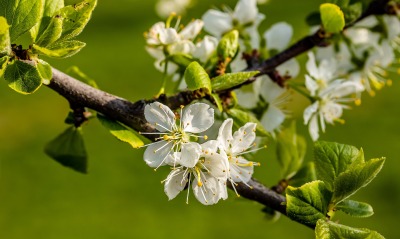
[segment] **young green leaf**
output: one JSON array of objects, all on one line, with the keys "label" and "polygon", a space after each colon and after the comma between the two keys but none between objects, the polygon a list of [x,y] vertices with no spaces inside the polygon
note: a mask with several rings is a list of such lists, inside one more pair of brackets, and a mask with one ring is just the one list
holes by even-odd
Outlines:
[{"label": "young green leaf", "polygon": [[10,25],[10,42],[16,42],[17,38],[29,30],[39,22],[41,14],[43,10],[43,0],[0,0],[0,16],[5,16],[7,19],[7,21]]},{"label": "young green leaf", "polygon": [[229,58],[232,59],[235,57],[239,49],[239,32],[236,30],[232,30],[224,35],[218,44],[217,49],[217,53],[220,58],[225,59]]},{"label": "young green leaf", "polygon": [[331,221],[328,221],[324,219],[320,219],[317,223],[315,230],[316,239],[335,239],[339,238],[354,239],[384,239],[384,237],[375,231],[363,228],[354,228],[343,225],[338,224]]},{"label": "young green leaf", "polygon": [[55,15],[58,15],[63,21],[62,33],[59,41],[62,41],[70,39],[80,34],[90,19],[93,11],[97,3],[97,0],[86,0],[79,3],[72,5],[65,6],[55,13]]},{"label": "young green leaf", "polygon": [[41,17],[41,21],[38,22],[34,27],[30,29],[30,33],[32,38],[34,42],[38,42],[36,40],[38,36],[42,35],[44,31],[48,28],[48,26],[52,20],[53,17],[55,17],[55,12],[64,7],[64,0],[44,0],[43,11]]},{"label": "young green leaf", "polygon": [[345,200],[337,204],[335,208],[349,215],[356,217],[362,217],[360,218],[368,217],[372,216],[374,214],[372,206],[366,203],[350,200]]},{"label": "young green leaf", "polygon": [[198,62],[194,61],[186,68],[184,75],[184,78],[189,90],[196,90],[202,88],[206,88],[211,94],[211,82],[209,77],[207,73],[204,69]]},{"label": "young green leaf", "polygon": [[38,35],[38,39],[35,42],[35,44],[42,47],[46,47],[53,43],[61,37],[62,32],[63,20],[57,15],[52,17],[46,28]]},{"label": "young green leaf", "polygon": [[16,60],[7,66],[3,78],[8,82],[8,86],[17,92],[23,94],[29,94],[34,92],[41,86],[42,82],[42,78],[39,73],[38,69],[34,66],[18,60]]},{"label": "young green leaf", "polygon": [[380,171],[382,169],[385,159],[386,158],[378,158],[376,159],[372,159],[362,164],[360,164],[340,174],[336,179],[334,183],[334,190],[332,200],[332,202],[336,204],[356,193],[360,188],[364,187],[372,181]]},{"label": "young green leaf", "polygon": [[306,151],[306,143],[305,139],[296,133],[296,125],[294,120],[290,127],[286,128],[279,133],[277,137],[277,158],[279,163],[281,167],[282,177],[287,178],[291,176],[299,169],[302,164]]},{"label": "young green leaf", "polygon": [[320,9],[321,17],[322,24],[326,32],[331,33],[338,33],[342,31],[345,25],[345,22],[344,15],[340,7],[334,4],[329,3],[325,3],[320,5]]},{"label": "young green leaf", "polygon": [[190,55],[184,54],[175,54],[168,56],[168,60],[169,60],[178,65],[184,68],[184,69],[188,67],[190,63],[192,63],[194,61],[192,57]]},{"label": "young green leaf", "polygon": [[79,172],[83,173],[87,173],[87,155],[82,135],[81,128],[76,128],[72,126],[67,128],[64,132],[48,143],[45,147],[45,153],[56,161],[64,166],[71,168]]},{"label": "young green leaf", "polygon": [[223,112],[224,109],[223,108],[221,100],[218,94],[213,93],[213,94],[210,95],[213,97],[213,98],[216,104],[218,109],[219,109],[220,112]]},{"label": "young green leaf", "polygon": [[341,173],[347,170],[347,169],[357,158],[361,157],[360,152],[357,148],[353,146],[335,143],[331,142],[319,141],[315,143],[314,152],[314,160],[318,179],[319,179],[325,182],[328,189],[333,190],[333,183],[337,176]]},{"label": "young green leaf", "polygon": [[0,60],[0,78],[2,77],[4,73],[8,63],[9,59],[9,57],[7,56],[3,56],[5,57],[1,57]]},{"label": "young green leaf", "polygon": [[109,132],[121,141],[125,142],[129,144],[134,148],[138,148],[144,145],[143,141],[133,132],[129,130],[117,122],[109,119],[104,116],[97,114],[97,116],[102,125],[109,130]]},{"label": "young green leaf", "polygon": [[9,31],[9,27],[10,27],[7,22],[7,19],[1,16],[0,17],[0,58],[4,56],[6,56],[10,55],[11,51],[11,45]]},{"label": "young green leaf", "polygon": [[247,111],[242,110],[237,108],[231,108],[227,113],[230,117],[234,119],[234,123],[237,124],[237,123],[240,124],[236,126],[240,126],[239,127],[249,122],[257,123],[256,132],[259,136],[264,136],[268,137],[272,136],[268,133],[259,121],[254,115]]},{"label": "young green leaf", "polygon": [[299,187],[309,182],[317,180],[317,178],[315,170],[315,166],[314,162],[309,162],[303,167],[292,177],[288,180],[289,185],[295,187]]},{"label": "young green leaf", "polygon": [[44,54],[45,55],[49,57],[58,58],[66,58],[71,56],[75,54],[81,50],[86,44],[83,42],[78,41],[74,40],[70,40],[66,41],[56,42],[45,48],[34,44],[33,47],[36,53]]},{"label": "young green leaf", "polygon": [[362,4],[361,2],[357,2],[343,9],[344,14],[345,18],[345,22],[349,23],[348,24],[353,22],[361,16],[362,12]]},{"label": "young green leaf", "polygon": [[289,186],[286,190],[287,206],[287,213],[290,218],[294,220],[310,226],[315,226],[315,225],[319,219],[325,219],[328,209],[328,207],[332,194],[325,186],[324,182],[320,181],[314,181],[297,188]]},{"label": "young green leaf", "polygon": [[52,78],[52,69],[51,67],[47,62],[40,59],[38,61],[37,68],[42,79],[42,83],[46,85],[48,85],[50,82]]},{"label": "young green leaf", "polygon": [[72,76],[77,78],[79,80],[97,89],[99,89],[99,88],[97,84],[93,79],[88,76],[83,72],[76,66],[71,66],[73,67],[68,68],[66,72]]},{"label": "young green leaf", "polygon": [[249,72],[228,73],[227,74],[221,75],[216,77],[211,80],[212,88],[215,91],[219,91],[229,89],[233,87],[237,86],[245,82],[250,78],[254,76],[260,72],[256,71],[251,71]]}]

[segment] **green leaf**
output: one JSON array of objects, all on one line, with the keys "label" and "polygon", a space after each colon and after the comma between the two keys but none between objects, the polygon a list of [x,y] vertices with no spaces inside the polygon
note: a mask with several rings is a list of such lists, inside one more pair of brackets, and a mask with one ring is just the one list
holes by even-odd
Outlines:
[{"label": "green leaf", "polygon": [[211,94],[211,82],[209,77],[207,73],[204,69],[198,62],[194,61],[186,68],[184,75],[184,78],[189,90],[196,90],[202,88],[206,88]]},{"label": "green leaf", "polygon": [[55,15],[58,15],[63,21],[62,33],[59,41],[70,39],[80,34],[88,22],[97,3],[97,0],[85,0],[85,1],[64,7],[55,13]]},{"label": "green leaf", "polygon": [[7,21],[10,25],[10,36],[11,42],[15,42],[17,38],[29,30],[39,22],[41,14],[43,10],[43,0],[0,0],[0,16],[5,16],[7,19]]},{"label": "green leaf", "polygon": [[277,137],[277,158],[281,168],[282,178],[288,178],[294,174],[301,166],[306,152],[306,143],[305,139],[296,133],[296,125],[294,120],[290,126],[286,128],[279,133]]},{"label": "green leaf", "polygon": [[81,50],[85,45],[85,43],[79,41],[73,40],[69,40],[67,41],[57,42],[53,44],[52,44],[46,48],[38,46],[38,45],[33,44],[33,49],[38,53],[40,53],[50,57],[57,58],[66,58],[71,56],[75,54]]},{"label": "green leaf", "polygon": [[358,19],[361,15],[363,10],[362,8],[362,4],[361,2],[357,2],[343,9],[344,14],[345,18],[345,22],[348,24],[353,22]]},{"label": "green leaf", "polygon": [[76,66],[71,66],[73,67],[68,68],[67,73],[74,77],[76,76],[77,79],[97,89],[99,89],[98,85],[97,84],[93,79],[88,76],[83,72]]},{"label": "green leaf", "polygon": [[217,49],[217,53],[220,58],[225,59],[229,58],[232,59],[235,57],[239,49],[239,32],[236,30],[232,30],[224,35],[218,44]]},{"label": "green leaf", "polygon": [[229,73],[213,78],[211,82],[213,91],[219,91],[229,89],[233,87],[237,86],[245,82],[250,78],[254,76],[260,72],[257,71],[252,71],[248,72]]},{"label": "green leaf", "polygon": [[104,116],[97,114],[97,116],[102,125],[109,130],[109,132],[121,141],[125,142],[129,144],[134,148],[138,148],[144,145],[143,141],[133,132],[129,130],[117,122],[109,119]]},{"label": "green leaf", "polygon": [[40,59],[38,61],[37,68],[42,79],[42,83],[48,85],[50,82],[52,78],[52,69],[50,65],[47,62]]},{"label": "green leaf", "polygon": [[41,86],[42,82],[41,77],[37,68],[31,65],[21,61],[17,60],[8,65],[4,73],[4,79],[8,82],[8,86],[17,92],[23,94],[29,94],[34,92]]},{"label": "green leaf", "polygon": [[[34,41],[34,42],[38,42],[36,40],[38,36],[43,34],[43,33],[48,27],[50,23],[53,19],[55,16],[55,12],[64,7],[64,0],[44,0],[43,13],[42,11],[41,19],[30,31],[31,36]],[[60,19],[61,21],[61,18],[57,18]]]},{"label": "green leaf", "polygon": [[334,4],[329,3],[325,3],[320,5],[320,9],[321,17],[322,24],[326,32],[331,33],[338,33],[342,31],[345,25],[345,22],[344,15],[340,7]]},{"label": "green leaf", "polygon": [[306,18],[306,22],[308,26],[313,26],[320,25],[321,23],[321,16],[320,12],[313,12],[309,14]]},{"label": "green leaf", "polygon": [[372,216],[374,214],[372,206],[366,203],[350,200],[345,200],[341,202],[335,207],[335,208],[349,215],[356,217],[362,217],[360,218],[368,217]]},{"label": "green leaf", "polygon": [[361,157],[360,152],[357,148],[353,146],[335,143],[331,142],[319,141],[315,143],[314,152],[314,160],[318,179],[319,179],[325,182],[328,189],[333,190],[333,183],[337,176],[341,173],[347,170],[347,169],[357,158]]},{"label": "green leaf", "polygon": [[11,45],[9,31],[9,27],[10,27],[7,22],[7,19],[1,16],[0,17],[0,58],[4,56],[7,56],[11,54]]},{"label": "green leaf", "polygon": [[212,93],[211,95],[213,98],[216,104],[218,109],[219,109],[220,112],[223,112],[224,109],[223,108],[221,100],[218,94]]},{"label": "green leaf", "polygon": [[288,180],[289,185],[295,187],[299,187],[309,182],[317,180],[316,172],[315,170],[315,166],[314,162],[309,162],[303,167],[292,177]]},{"label": "green leaf", "polygon": [[53,43],[61,37],[62,32],[63,20],[57,15],[53,17],[52,17],[49,23],[45,29],[38,35],[38,39],[35,42],[35,44],[42,47],[46,47]]},{"label": "green leaf", "polygon": [[254,115],[247,111],[242,110],[237,108],[231,108],[227,113],[230,117],[234,119],[234,124],[240,124],[236,126],[241,126],[249,122],[257,123],[256,132],[259,136],[264,136],[269,137],[271,136],[265,129],[259,121]]},{"label": "green leaf", "polygon": [[327,221],[323,219],[319,219],[317,223],[315,230],[316,239],[336,239],[340,238],[353,239],[384,239],[384,237],[375,231],[363,228],[354,228],[343,225],[338,224],[331,221]]},{"label": "green leaf", "polygon": [[73,126],[67,128],[64,132],[54,139],[48,143],[45,147],[45,153],[56,161],[64,166],[71,168],[79,172],[83,173],[87,173],[87,155],[82,135],[81,128],[76,128]]},{"label": "green leaf", "polygon": [[382,169],[385,159],[386,158],[379,158],[375,159],[372,159],[362,164],[353,167],[345,172],[341,173],[336,179],[334,183],[334,190],[333,195],[332,202],[336,204],[356,193],[360,188],[364,187],[372,181],[380,171]]},{"label": "green leaf", "polygon": [[9,59],[9,57],[7,56],[3,56],[5,57],[1,57],[0,60],[0,78],[2,77],[4,73],[8,63]]},{"label": "green leaf", "polygon": [[328,207],[332,194],[325,186],[324,182],[320,181],[314,181],[297,188],[289,186],[286,190],[287,206],[287,213],[290,218],[301,223],[311,226],[315,226],[318,220],[326,218]]},{"label": "green leaf", "polygon": [[169,56],[168,55],[168,59],[178,65],[184,68],[185,70],[193,61],[192,57],[190,55],[182,54],[174,54]]}]

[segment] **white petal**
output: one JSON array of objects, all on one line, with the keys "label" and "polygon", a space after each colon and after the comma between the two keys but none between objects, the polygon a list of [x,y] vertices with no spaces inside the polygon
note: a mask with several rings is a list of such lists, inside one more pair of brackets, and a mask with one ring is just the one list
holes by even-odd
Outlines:
[{"label": "white petal", "polygon": [[267,110],[264,114],[261,119],[261,123],[268,132],[272,132],[277,129],[278,129],[285,119],[285,114],[278,108],[272,105],[270,105]]},{"label": "white petal", "polygon": [[318,140],[319,136],[319,131],[317,117],[315,114],[314,117],[311,118],[309,125],[309,132],[312,139],[314,141]]},{"label": "white petal", "polygon": [[241,51],[236,58],[232,61],[230,65],[232,72],[237,72],[242,71],[247,68],[247,64],[245,60],[241,58],[242,54]]},{"label": "white petal", "polygon": [[196,48],[193,42],[188,40],[182,40],[170,46],[169,51],[170,54],[190,54],[195,51],[195,47]]},{"label": "white petal", "polygon": [[284,76],[284,75],[288,75],[293,78],[296,78],[298,75],[300,71],[300,66],[298,62],[295,58],[293,58],[289,60],[280,65],[276,68],[279,73]]},{"label": "white petal", "polygon": [[316,96],[316,94],[320,87],[315,80],[310,77],[309,75],[305,75],[305,82],[306,88],[310,91],[310,95],[312,96]]},{"label": "white petal", "polygon": [[337,63],[335,59],[334,58],[330,58],[328,59],[324,59],[320,62],[319,69],[319,78],[317,78],[315,79],[323,80],[326,82],[330,81],[334,76],[337,70]]},{"label": "white petal", "polygon": [[256,127],[256,123],[246,123],[246,124],[238,129],[233,135],[233,139],[231,145],[232,154],[236,155],[234,154],[240,153],[251,147],[256,137],[255,131]]},{"label": "white petal", "polygon": [[179,35],[185,40],[191,40],[195,38],[200,32],[202,29],[204,24],[202,20],[196,19],[198,20],[193,21],[186,26],[183,30],[179,32]]},{"label": "white petal", "polygon": [[218,149],[218,141],[216,140],[210,140],[202,144],[201,145],[201,146],[203,153],[207,154],[212,153],[216,153]]},{"label": "white petal", "polygon": [[266,102],[271,103],[285,92],[285,89],[281,87],[277,84],[274,82],[267,76],[262,78],[262,82],[260,90],[261,97],[262,96]]},{"label": "white petal", "polygon": [[245,25],[246,23],[250,23],[255,21],[257,17],[258,13],[257,3],[256,0],[239,0],[234,10],[233,16],[240,24],[241,25]]},{"label": "white petal", "polygon": [[308,58],[309,58],[306,64],[306,68],[308,72],[313,78],[318,79],[320,78],[320,73],[319,73],[315,58],[314,54],[310,51],[309,53],[308,51]]},{"label": "white petal", "polygon": [[185,187],[188,181],[187,177],[184,178],[184,170],[180,169],[174,169],[176,170],[172,170],[168,176],[164,186],[164,191],[170,200],[171,200],[177,196]]},{"label": "white petal", "polygon": [[206,175],[205,177],[202,181],[203,185],[199,186],[196,182],[197,181],[193,181],[192,186],[194,194],[198,201],[205,205],[209,205],[216,204],[219,200],[223,194],[221,191],[222,190],[219,180],[210,176]]},{"label": "white petal", "polygon": [[193,168],[197,163],[200,157],[202,150],[201,152],[201,148],[200,144],[194,142],[191,142],[187,143],[183,143],[181,146],[181,156],[179,161],[178,162],[179,164],[188,168]]},{"label": "white petal", "polygon": [[203,155],[205,159],[205,160],[203,164],[206,168],[210,174],[210,175],[223,181],[226,181],[228,176],[229,164],[227,155],[224,152],[220,154],[214,153]]},{"label": "white petal", "polygon": [[232,133],[233,120],[230,118],[229,118],[225,120],[220,127],[218,135],[217,140],[219,143],[220,147],[222,147],[222,149],[226,151],[227,150],[230,148],[230,144],[232,141],[233,140]]},{"label": "white petal", "polygon": [[280,51],[284,50],[288,45],[291,39],[293,34],[293,30],[292,26],[285,22],[278,22],[270,27],[264,34],[264,38],[266,39],[267,49],[269,50],[274,49]]},{"label": "white petal", "polygon": [[211,127],[214,122],[214,109],[210,108],[211,107],[207,104],[203,103],[195,103],[184,108],[183,110],[182,121],[183,127],[185,132],[198,133],[202,132],[206,130]]},{"label": "white petal", "polygon": [[172,142],[162,141],[158,142],[148,145],[144,153],[144,159],[147,165],[153,168],[156,168],[160,166],[166,165],[167,161],[166,160],[167,156],[173,151],[171,151],[173,144]]},{"label": "white petal", "polygon": [[304,120],[304,124],[308,124],[311,118],[318,110],[319,104],[317,100],[316,102],[309,106],[304,110],[303,116]]},{"label": "white petal", "polygon": [[202,17],[203,23],[204,21],[204,29],[212,35],[218,37],[219,37],[233,28],[232,23],[232,19],[230,15],[226,13],[212,9],[206,12]]},{"label": "white petal", "polygon": [[150,124],[154,125],[157,130],[161,132],[171,131],[174,126],[175,122],[175,116],[173,112],[172,112],[170,108],[158,102],[154,102],[145,106],[144,114],[146,119]]},{"label": "white petal", "polygon": [[216,50],[217,44],[218,46],[218,40],[214,37],[206,35],[202,41],[196,44],[196,48],[193,54],[194,57],[199,59],[202,62],[206,62]]},{"label": "white petal", "polygon": [[233,158],[234,162],[230,162],[230,175],[231,179],[235,182],[242,182],[247,183],[251,178],[254,171],[254,166],[240,166],[237,164],[247,164],[251,163],[242,157],[237,157],[239,158]]},{"label": "white petal", "polygon": [[166,45],[178,42],[180,39],[178,34],[174,28],[165,28],[167,29],[162,29],[159,33],[159,38],[161,43],[165,45]]},{"label": "white petal", "polygon": [[246,92],[242,90],[236,90],[235,92],[238,100],[238,103],[242,106],[249,109],[253,108],[257,106],[258,98],[257,98],[255,93],[253,92]]}]

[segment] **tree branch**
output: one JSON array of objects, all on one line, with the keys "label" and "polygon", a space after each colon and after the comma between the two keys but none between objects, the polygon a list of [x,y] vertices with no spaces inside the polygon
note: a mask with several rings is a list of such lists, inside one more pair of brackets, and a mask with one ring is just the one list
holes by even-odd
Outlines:
[{"label": "tree branch", "polygon": [[[169,97],[162,95],[159,98],[150,100],[141,100],[134,103],[119,97],[89,86],[56,69],[53,68],[53,78],[48,87],[57,92],[76,107],[86,107],[94,110],[122,123],[131,128],[137,131],[150,132],[155,132],[154,127],[145,121],[144,110],[146,104],[157,101],[169,106],[170,108],[175,109],[182,105],[186,105],[197,99],[207,99],[213,101],[206,93],[201,90],[191,91],[184,91]],[[305,37],[284,51],[264,61],[261,65],[256,66],[251,70],[260,70],[261,74],[266,74],[273,73],[276,67],[290,59],[299,55],[323,43],[326,37],[320,29],[317,33]],[[246,198],[260,203],[286,215],[285,197],[266,187],[257,181],[253,179],[248,182],[252,189],[240,182],[236,188],[239,194]],[[387,4],[390,0],[375,0],[371,4],[360,18],[360,20],[370,15],[388,13]],[[248,83],[253,80],[250,79]]]}]

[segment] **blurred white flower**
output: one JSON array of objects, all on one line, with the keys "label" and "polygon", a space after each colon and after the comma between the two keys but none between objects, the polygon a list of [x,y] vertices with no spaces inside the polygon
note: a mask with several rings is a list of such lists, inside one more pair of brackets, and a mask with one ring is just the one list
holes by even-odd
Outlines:
[{"label": "blurred white flower", "polygon": [[207,130],[214,122],[214,110],[209,105],[202,103],[195,103],[184,108],[182,107],[179,116],[179,121],[170,108],[158,102],[155,102],[150,104],[146,105],[144,112],[146,120],[156,128],[160,132],[154,133],[141,133],[144,134],[155,134],[160,135],[156,142],[146,145],[147,147],[144,154],[144,160],[150,167],[157,168],[163,165],[167,164],[167,156],[174,152],[182,152],[182,154],[195,161],[200,157],[201,150],[199,143],[191,142],[191,138],[208,137],[204,136],[198,136],[197,134]]},{"label": "blurred white flower", "polygon": [[173,13],[179,14],[183,14],[185,13],[187,8],[189,8],[192,2],[191,0],[159,0],[156,4],[156,11],[159,16],[165,18],[169,16]]},{"label": "blurred white flower", "polygon": [[360,82],[352,81],[347,81],[343,79],[337,79],[335,74],[337,65],[335,60],[331,59],[329,60],[325,59],[320,62],[318,67],[313,53],[310,51],[308,55],[309,59],[306,66],[309,75],[306,75],[306,88],[310,91],[310,95],[315,98],[315,102],[306,108],[303,115],[304,123],[309,126],[309,132],[312,138],[315,142],[319,137],[319,128],[325,133],[326,123],[333,124],[336,122],[344,122],[339,118],[342,116],[343,110],[350,107],[344,104],[350,102],[357,100],[356,94],[364,90],[363,86]]},{"label": "blurred white flower", "polygon": [[193,54],[194,57],[200,60],[200,62],[205,63],[215,52],[218,44],[218,40],[215,37],[206,35],[202,41],[198,42],[194,51]]}]

